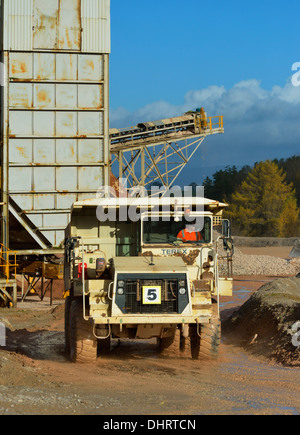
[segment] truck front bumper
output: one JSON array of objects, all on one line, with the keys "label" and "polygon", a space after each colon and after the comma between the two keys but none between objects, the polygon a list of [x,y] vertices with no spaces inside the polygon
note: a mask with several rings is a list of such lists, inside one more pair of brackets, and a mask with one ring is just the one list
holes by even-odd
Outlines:
[{"label": "truck front bumper", "polygon": [[144,316],[134,315],[128,315],[113,317],[93,317],[94,323],[97,325],[137,325],[148,324],[159,325],[182,324],[182,325],[189,324],[205,324],[209,323],[211,319],[211,315],[207,315],[199,316],[189,316],[167,315],[164,316],[160,315]]}]

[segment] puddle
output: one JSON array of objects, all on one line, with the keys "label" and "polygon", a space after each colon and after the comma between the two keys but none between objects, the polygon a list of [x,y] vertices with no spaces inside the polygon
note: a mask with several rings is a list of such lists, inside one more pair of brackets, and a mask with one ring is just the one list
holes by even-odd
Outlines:
[{"label": "puddle", "polygon": [[30,358],[39,360],[60,361],[65,361],[64,350],[64,332],[44,331],[29,332],[25,330],[19,330],[14,332],[9,332],[7,342],[6,350],[12,351],[18,353],[25,355]]},{"label": "puddle", "polygon": [[225,298],[221,300],[220,305],[221,310],[230,308],[233,306],[242,305],[249,299],[253,292],[245,287],[241,287],[235,286],[233,290],[233,296],[230,298]]}]

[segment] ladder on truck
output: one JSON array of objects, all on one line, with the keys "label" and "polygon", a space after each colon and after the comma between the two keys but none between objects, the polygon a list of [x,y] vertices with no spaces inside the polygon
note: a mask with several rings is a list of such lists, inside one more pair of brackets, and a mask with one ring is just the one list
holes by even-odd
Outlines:
[{"label": "ladder on truck", "polygon": [[191,159],[207,136],[217,134],[224,133],[223,116],[208,117],[202,107],[195,112],[187,112],[183,116],[148,122],[140,123],[133,127],[122,129],[110,128],[110,142],[111,166],[118,164],[118,177],[126,180],[128,187],[142,186],[146,187],[155,182],[159,182],[164,186],[170,188],[186,165]]}]

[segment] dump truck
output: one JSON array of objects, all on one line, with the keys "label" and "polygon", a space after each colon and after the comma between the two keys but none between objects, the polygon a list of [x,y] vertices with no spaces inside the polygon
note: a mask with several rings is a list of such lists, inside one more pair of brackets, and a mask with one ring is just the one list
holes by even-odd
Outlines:
[{"label": "dump truck", "polygon": [[[98,356],[110,350],[113,339],[127,339],[137,340],[156,339],[157,350],[163,354],[175,356],[186,355],[197,360],[217,358],[221,336],[220,313],[220,296],[230,296],[232,292],[232,281],[231,268],[233,249],[229,222],[221,216],[227,205],[210,199],[195,197],[186,198],[160,197],[150,198],[102,198],[80,201],[73,205],[70,223],[66,229],[64,271],[66,297],[65,308],[65,328],[66,350],[71,362],[88,363],[95,361]],[[226,265],[221,277],[219,271],[220,258]],[[222,232],[214,231],[217,227],[222,228]]]}]

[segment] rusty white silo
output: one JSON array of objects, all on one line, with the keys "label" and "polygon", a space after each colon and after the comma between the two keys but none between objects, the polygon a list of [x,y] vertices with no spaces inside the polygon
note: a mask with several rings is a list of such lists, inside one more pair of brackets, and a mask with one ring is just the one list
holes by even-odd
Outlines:
[{"label": "rusty white silo", "polygon": [[[3,75],[1,91],[2,192],[3,210],[2,241],[7,247],[9,242],[9,220],[21,226],[40,249],[59,246],[64,240],[64,230],[68,223],[71,206],[75,201],[92,197],[100,186],[109,184],[109,93],[110,13],[110,0],[1,0],[1,20],[2,24],[1,57]],[[14,248],[24,248],[22,239],[18,239],[18,231],[15,231]]]}]

